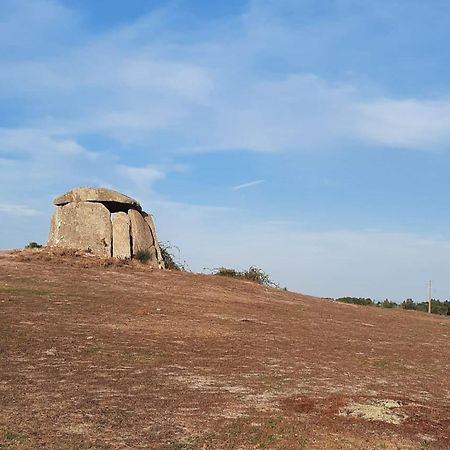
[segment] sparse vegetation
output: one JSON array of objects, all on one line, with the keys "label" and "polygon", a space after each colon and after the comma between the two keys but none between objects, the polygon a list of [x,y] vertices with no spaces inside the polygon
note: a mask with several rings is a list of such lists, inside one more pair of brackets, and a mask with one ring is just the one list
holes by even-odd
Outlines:
[{"label": "sparse vegetation", "polygon": [[336,301],[337,301],[345,303],[355,304],[360,305],[373,306],[374,304],[373,300],[369,298],[346,297],[345,297],[344,297],[336,299]]},{"label": "sparse vegetation", "polygon": [[306,450],[308,443],[308,432],[298,419],[292,422],[286,420],[282,417],[268,417],[255,420],[240,417],[236,419],[224,421],[213,431],[206,433],[199,434],[179,441],[174,442],[170,448],[172,450],[191,450],[203,448],[223,448],[236,449],[241,448],[285,450]]},{"label": "sparse vegetation", "polygon": [[385,308],[395,308],[399,306],[398,304],[387,299],[386,298],[383,302],[379,302],[378,301],[377,306]]},{"label": "sparse vegetation", "polygon": [[412,299],[408,298],[408,299],[402,302],[400,306],[404,309],[409,310],[414,310],[416,309],[416,305],[414,301]]},{"label": "sparse vegetation", "polygon": [[262,270],[252,265],[249,269],[243,271],[239,271],[235,269],[223,267],[217,268],[212,270],[212,274],[215,275],[228,277],[242,279],[254,282],[258,284],[270,287],[279,287],[278,283],[271,280],[269,275]]},{"label": "sparse vegetation", "polygon": [[[418,448],[426,437],[431,449],[448,448],[448,410],[446,401],[448,348],[447,320],[422,313],[394,310],[390,313],[375,307],[350,306],[276,289],[266,288],[234,278],[156,271],[135,261],[122,268],[102,269],[102,258],[87,255],[61,257],[58,249],[39,251],[23,251],[30,259],[23,263],[18,252],[4,252],[0,261],[0,302],[3,320],[0,329],[0,357],[15,364],[4,364],[2,376],[8,381],[8,397],[18,400],[12,406],[2,405],[1,449],[23,448],[100,449],[123,447],[124,441],[129,448],[150,447],[161,444],[171,450],[228,449],[305,450],[315,448],[375,448],[387,441],[386,448]],[[398,425],[357,414],[399,402]],[[55,395],[34,395],[44,375]],[[143,411],[155,410],[165,412],[150,423]],[[60,404],[66,405],[62,414],[36,415],[36,411],[59,411]],[[104,415],[117,405],[107,428]],[[15,441],[4,438],[7,429],[19,436]],[[111,441],[111,435],[125,436],[124,440]],[[61,373],[68,375],[60,384]],[[53,430],[68,430],[72,432],[57,433]]]},{"label": "sparse vegetation", "polygon": [[14,442],[20,438],[18,434],[11,431],[8,431],[4,432],[2,437],[3,439],[0,438],[0,449],[4,449],[11,448],[11,446],[14,446]]},{"label": "sparse vegetation", "polygon": [[376,361],[374,364],[376,368],[382,369],[386,367],[387,366],[387,362],[384,360],[379,360],[381,361]]},{"label": "sparse vegetation", "polygon": [[[178,271],[188,271],[188,267],[185,261],[180,261],[180,249],[176,246],[171,245],[170,242],[165,242],[163,243],[159,243],[163,260],[165,264],[166,269]],[[178,253],[178,258],[174,253],[173,249],[176,249]]]},{"label": "sparse vegetation", "polygon": [[[409,298],[399,304],[388,299],[386,299],[382,302],[375,303],[372,299],[368,298],[348,297],[337,298],[336,301],[360,305],[371,306],[377,305],[375,306],[386,308],[401,308],[407,310],[413,310],[427,312],[428,310],[428,301],[416,303],[413,299]],[[432,314],[446,315],[450,310],[450,301],[448,300],[443,301],[436,299],[432,299]]]},{"label": "sparse vegetation", "polygon": [[147,250],[138,250],[134,256],[135,259],[143,263],[147,263],[150,260],[151,256],[150,252]]},{"label": "sparse vegetation", "polygon": [[41,245],[36,242],[32,241],[33,242],[29,242],[25,247],[27,249],[37,249],[42,248],[42,245]]},{"label": "sparse vegetation", "polygon": [[46,296],[52,294],[48,291],[35,289],[25,288],[19,288],[4,286],[0,286],[0,294],[4,293],[10,295],[15,296],[13,295],[22,296]]},{"label": "sparse vegetation", "polygon": [[[448,300],[442,301],[438,299],[432,299],[431,302],[432,314],[445,315],[450,311],[450,301]],[[400,305],[406,309],[421,311],[424,312],[428,311],[428,301],[416,303],[411,299],[408,299]]]}]

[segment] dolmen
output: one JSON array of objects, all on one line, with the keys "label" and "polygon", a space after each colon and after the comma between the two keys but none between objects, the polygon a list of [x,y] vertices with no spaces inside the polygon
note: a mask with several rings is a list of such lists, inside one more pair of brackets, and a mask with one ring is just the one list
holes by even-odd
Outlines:
[{"label": "dolmen", "polygon": [[55,198],[53,202],[56,208],[51,221],[48,246],[84,250],[101,257],[113,257],[121,259],[130,259],[143,252],[148,253],[150,263],[156,268],[164,269],[164,263],[152,216],[143,211],[139,202],[132,198],[111,189],[87,187],[80,187],[69,191]]}]

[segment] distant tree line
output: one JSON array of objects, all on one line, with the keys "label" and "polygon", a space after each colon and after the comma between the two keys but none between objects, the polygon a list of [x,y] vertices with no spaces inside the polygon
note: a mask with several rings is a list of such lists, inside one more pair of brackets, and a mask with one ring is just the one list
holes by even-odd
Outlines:
[{"label": "distant tree line", "polygon": [[[410,298],[399,304],[387,299],[381,302],[380,301],[376,302],[369,298],[347,297],[336,298],[336,301],[360,305],[381,307],[386,308],[400,308],[408,310],[414,310],[426,312],[428,311],[428,302],[415,302]],[[442,301],[438,299],[432,299],[432,313],[435,314],[446,315],[450,310],[450,301],[448,300]]]}]

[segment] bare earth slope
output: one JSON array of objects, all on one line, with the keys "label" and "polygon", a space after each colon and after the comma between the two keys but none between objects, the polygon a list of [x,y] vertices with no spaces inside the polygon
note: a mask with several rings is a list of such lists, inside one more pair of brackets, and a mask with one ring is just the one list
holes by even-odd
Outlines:
[{"label": "bare earth slope", "polygon": [[0,449],[254,449],[450,449],[450,317],[348,305],[262,287],[251,283],[213,276],[148,270],[144,267],[118,266],[81,256],[52,256],[44,252],[0,252]]}]

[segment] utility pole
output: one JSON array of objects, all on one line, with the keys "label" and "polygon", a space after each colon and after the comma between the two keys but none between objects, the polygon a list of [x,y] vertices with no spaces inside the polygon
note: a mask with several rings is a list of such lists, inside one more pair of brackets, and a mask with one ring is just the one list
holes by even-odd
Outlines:
[{"label": "utility pole", "polygon": [[428,298],[429,302],[428,307],[428,313],[432,314],[432,307],[431,303],[432,293],[432,282],[433,281],[429,280],[429,294]]}]

